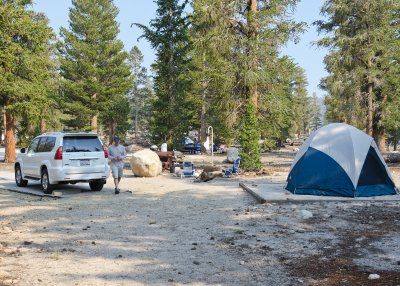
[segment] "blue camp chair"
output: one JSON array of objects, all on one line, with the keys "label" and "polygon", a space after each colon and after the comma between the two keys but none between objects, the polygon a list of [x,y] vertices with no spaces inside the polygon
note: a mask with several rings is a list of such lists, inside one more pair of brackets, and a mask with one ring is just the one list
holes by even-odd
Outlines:
[{"label": "blue camp chair", "polygon": [[227,168],[223,169],[223,173],[228,177],[231,177],[233,175],[237,175],[239,171],[240,163],[240,158],[236,158],[234,162],[232,168]]},{"label": "blue camp chair", "polygon": [[194,164],[191,162],[183,162],[182,164],[181,179],[185,177],[189,177],[194,176],[195,168],[194,169]]}]

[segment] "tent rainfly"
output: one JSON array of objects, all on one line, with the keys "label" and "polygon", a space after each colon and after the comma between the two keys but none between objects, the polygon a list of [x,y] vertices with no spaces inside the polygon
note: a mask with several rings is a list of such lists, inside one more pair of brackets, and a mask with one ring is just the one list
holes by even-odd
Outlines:
[{"label": "tent rainfly", "polygon": [[397,191],[387,166],[382,157],[373,138],[354,127],[343,123],[334,123],[325,126],[317,130],[310,135],[303,144],[296,156],[292,165],[288,176],[286,189],[295,194],[319,195],[326,196],[359,197],[377,196],[386,195],[395,195]]}]

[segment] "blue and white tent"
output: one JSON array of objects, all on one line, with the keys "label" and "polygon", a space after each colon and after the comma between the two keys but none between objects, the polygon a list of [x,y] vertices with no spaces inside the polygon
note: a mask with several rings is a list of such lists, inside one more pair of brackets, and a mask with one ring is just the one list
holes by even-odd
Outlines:
[{"label": "blue and white tent", "polygon": [[288,176],[286,189],[295,194],[354,197],[361,197],[387,195],[395,195],[397,191],[387,166],[382,157],[373,138],[354,127],[343,123],[334,123],[325,126],[317,130],[308,137],[297,154],[292,165]]}]

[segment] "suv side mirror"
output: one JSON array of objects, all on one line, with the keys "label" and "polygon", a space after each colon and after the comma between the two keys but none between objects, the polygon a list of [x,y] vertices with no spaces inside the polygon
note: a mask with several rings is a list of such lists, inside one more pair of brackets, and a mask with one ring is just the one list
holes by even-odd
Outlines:
[{"label": "suv side mirror", "polygon": [[20,153],[25,153],[26,151],[26,149],[25,148],[21,148],[20,151]]}]

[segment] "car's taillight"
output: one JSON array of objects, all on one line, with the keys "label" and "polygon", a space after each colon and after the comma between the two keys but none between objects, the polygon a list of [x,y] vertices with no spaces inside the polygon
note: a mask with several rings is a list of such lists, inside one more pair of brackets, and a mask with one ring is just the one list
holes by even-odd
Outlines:
[{"label": "car's taillight", "polygon": [[54,157],[55,160],[62,160],[62,146],[60,146],[57,150]]},{"label": "car's taillight", "polygon": [[108,153],[104,145],[103,147],[105,158],[108,158]]}]

